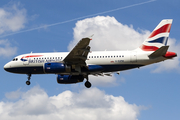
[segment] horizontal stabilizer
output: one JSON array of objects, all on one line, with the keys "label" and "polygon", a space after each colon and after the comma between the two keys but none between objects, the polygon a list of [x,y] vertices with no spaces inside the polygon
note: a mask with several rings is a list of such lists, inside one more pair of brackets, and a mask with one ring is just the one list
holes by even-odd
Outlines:
[{"label": "horizontal stabilizer", "polygon": [[170,46],[163,46],[161,47],[151,54],[150,53],[149,58],[156,58],[162,56],[164,56],[166,53],[169,47]]}]

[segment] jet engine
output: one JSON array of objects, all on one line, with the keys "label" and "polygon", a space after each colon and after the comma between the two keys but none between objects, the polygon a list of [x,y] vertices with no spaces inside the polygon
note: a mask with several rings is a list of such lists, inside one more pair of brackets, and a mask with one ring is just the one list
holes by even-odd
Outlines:
[{"label": "jet engine", "polygon": [[57,77],[57,82],[60,84],[70,84],[74,83],[83,82],[84,78],[83,75],[62,75],[58,74]]},{"label": "jet engine", "polygon": [[43,69],[44,67],[44,72],[47,73],[60,73],[67,72],[71,72],[71,66],[65,65],[67,64],[59,63],[45,63]]}]

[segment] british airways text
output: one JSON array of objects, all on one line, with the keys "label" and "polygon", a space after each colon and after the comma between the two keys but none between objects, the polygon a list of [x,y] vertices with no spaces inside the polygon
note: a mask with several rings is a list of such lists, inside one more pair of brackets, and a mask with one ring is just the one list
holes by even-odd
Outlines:
[{"label": "british airways text", "polygon": [[44,63],[55,62],[59,62],[63,60],[61,59],[48,59],[44,60],[29,60],[29,63]]}]

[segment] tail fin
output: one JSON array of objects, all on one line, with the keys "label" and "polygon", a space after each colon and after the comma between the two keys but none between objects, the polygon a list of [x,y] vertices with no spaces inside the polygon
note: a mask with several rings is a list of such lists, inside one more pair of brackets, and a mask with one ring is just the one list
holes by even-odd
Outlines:
[{"label": "tail fin", "polygon": [[172,21],[174,20],[170,19],[165,19],[161,21],[157,26],[146,40],[145,40],[140,48],[144,51],[155,51],[161,47],[164,46],[168,45],[167,44],[168,39],[171,27]]}]

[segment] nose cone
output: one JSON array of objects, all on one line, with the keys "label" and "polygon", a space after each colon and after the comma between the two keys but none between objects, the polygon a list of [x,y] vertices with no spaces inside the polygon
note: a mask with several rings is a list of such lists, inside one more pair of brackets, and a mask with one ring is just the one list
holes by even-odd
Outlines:
[{"label": "nose cone", "polygon": [[9,72],[11,71],[9,71],[11,67],[9,63],[8,63],[4,65],[4,70]]}]

